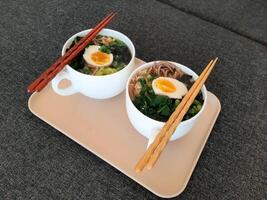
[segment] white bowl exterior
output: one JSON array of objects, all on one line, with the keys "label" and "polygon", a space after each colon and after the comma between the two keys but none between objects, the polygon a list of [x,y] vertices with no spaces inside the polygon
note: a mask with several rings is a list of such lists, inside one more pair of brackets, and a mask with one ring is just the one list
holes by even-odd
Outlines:
[{"label": "white bowl exterior", "polygon": [[[148,117],[139,111],[135,106],[131,100],[129,94],[128,87],[130,80],[136,73],[136,72],[151,66],[154,62],[150,62],[143,65],[136,69],[130,76],[127,82],[126,93],[126,108],[129,120],[133,126],[138,132],[144,136],[149,139],[163,127],[165,123],[163,122],[157,121]],[[204,85],[201,90],[203,95],[204,101],[203,105],[200,111],[193,117],[180,123],[176,129],[175,133],[172,136],[170,140],[172,141],[182,137],[188,133],[193,127],[199,117],[204,109],[205,109],[207,100],[207,93],[206,88]],[[193,79],[197,79],[198,75],[194,72],[188,68],[180,64],[172,62],[174,64],[183,71],[187,74],[192,75]]]},{"label": "white bowl exterior", "polygon": [[[75,70],[68,65],[65,66],[68,74],[75,89],[79,92],[89,97],[97,99],[105,99],[113,97],[117,95],[122,92],[125,88],[127,80],[134,68],[135,48],[133,44],[130,39],[123,34],[119,32],[109,29],[103,29],[99,34],[111,36],[118,39],[122,41],[127,45],[130,50],[132,57],[128,65],[121,70],[115,73],[109,75],[101,76],[97,76],[87,75],[79,72]],[[87,34],[91,29],[82,31],[74,35],[70,38],[67,41],[64,45],[62,51],[62,55],[64,55],[66,50],[71,44],[73,40],[76,36],[83,36]]]}]

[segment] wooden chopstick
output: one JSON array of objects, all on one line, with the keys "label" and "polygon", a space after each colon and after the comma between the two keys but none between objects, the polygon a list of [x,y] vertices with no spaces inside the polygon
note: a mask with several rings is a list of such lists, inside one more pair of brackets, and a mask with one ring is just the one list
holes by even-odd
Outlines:
[{"label": "wooden chopstick", "polygon": [[41,91],[47,84],[50,80],[54,78],[57,73],[63,69],[66,64],[67,64],[76,56],[87,46],[90,41],[92,41],[97,34],[115,17],[116,13],[112,12],[106,17],[93,29],[85,36],[75,45],[65,54],[58,59],[57,59],[55,63],[53,64],[34,81],[30,84],[28,88],[28,92]]},{"label": "wooden chopstick", "polygon": [[170,128],[166,133],[160,143],[155,150],[151,156],[147,164],[147,169],[151,169],[154,165],[158,159],[161,153],[164,149],[170,138],[172,136],[180,122],[181,122],[184,116],[187,112],[191,105],[201,89],[208,77],[216,63],[218,59],[219,58],[216,58],[208,69],[208,70],[204,75],[204,76],[200,81],[196,88],[191,95],[183,108],[173,123],[172,123]]},{"label": "wooden chopstick", "polygon": [[[186,104],[186,103],[190,98],[194,91],[196,91],[197,87],[201,80],[208,71],[209,69],[212,65],[214,63],[214,65],[217,60],[217,58],[215,59],[215,63],[212,59],[195,82],[188,92],[179,105],[170,117],[168,121],[166,122],[164,126],[156,137],[154,141],[149,147],[145,153],[142,157],[138,162],[135,167],[135,171],[138,172],[142,171],[143,169],[147,164],[151,156],[160,143],[164,137],[166,133],[171,127],[177,118],[179,114]],[[201,86],[199,90],[201,89],[202,86]],[[198,94],[199,91],[196,93]],[[165,138],[164,142],[166,140]]]},{"label": "wooden chopstick", "polygon": [[[177,115],[180,113],[176,111],[179,110],[181,110],[185,104],[185,103],[189,98],[189,96],[187,95],[182,99],[186,99],[183,101],[182,101],[170,117],[168,121],[170,121],[170,123],[165,123],[165,124],[153,142],[149,147],[146,152],[141,159],[140,159],[135,168],[135,171],[138,172],[142,171],[146,164],[149,159],[149,157],[156,148],[159,142],[160,141],[161,141],[164,136],[165,132],[169,129],[171,125],[177,117]],[[193,84],[192,89],[191,91],[195,89],[197,85]],[[206,66],[210,66],[212,64],[213,60],[211,60],[209,64]],[[205,72],[209,69],[206,67],[203,72]],[[189,90],[188,95],[190,91],[191,90]]]}]

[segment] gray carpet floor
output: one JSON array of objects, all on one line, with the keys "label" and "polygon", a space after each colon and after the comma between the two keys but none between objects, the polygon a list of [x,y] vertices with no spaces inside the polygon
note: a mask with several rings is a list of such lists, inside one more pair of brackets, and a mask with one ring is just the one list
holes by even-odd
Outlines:
[{"label": "gray carpet floor", "polygon": [[[159,199],[157,197],[100,159],[60,133],[36,117],[28,110],[27,103],[29,96],[26,92],[26,86],[53,62],[60,54],[62,46],[71,35],[92,26],[110,11],[116,10],[119,14],[109,27],[124,33],[130,37],[136,46],[137,57],[147,61],[162,59],[173,60],[188,66],[199,73],[206,62],[215,55],[221,58],[207,84],[208,89],[219,97],[222,105],[221,113],[186,189],[177,199],[266,199],[266,112],[266,96],[267,48],[263,45],[267,38],[266,21],[266,1],[258,1],[250,7],[245,7],[249,1],[238,1],[233,6],[215,1],[209,5],[217,6],[215,11],[212,6],[204,13],[206,1],[202,0],[196,5],[191,1],[124,1],[84,0],[72,1],[54,0],[50,1],[16,0],[5,1],[0,0],[0,29],[0,151],[0,199],[139,199]],[[240,10],[238,6],[247,8],[236,13],[234,9]],[[251,29],[251,24],[255,24],[255,29]],[[228,15],[216,15],[224,12]]]}]

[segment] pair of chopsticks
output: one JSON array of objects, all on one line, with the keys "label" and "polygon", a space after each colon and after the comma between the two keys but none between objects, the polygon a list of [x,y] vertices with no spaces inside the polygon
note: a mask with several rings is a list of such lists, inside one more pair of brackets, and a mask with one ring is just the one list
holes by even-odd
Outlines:
[{"label": "pair of chopsticks", "polygon": [[113,12],[108,15],[96,26],[85,36],[75,45],[65,54],[59,58],[45,71],[35,80],[28,86],[27,91],[30,92],[38,92],[42,90],[49,82],[51,80],[56,76],[56,74],[60,72],[64,67],[66,65],[72,61],[87,45],[91,42],[104,27],[115,17],[116,13]]},{"label": "pair of chopsticks", "polygon": [[188,92],[184,97],[181,102],[177,107],[163,127],[153,142],[149,147],[145,153],[138,162],[135,167],[135,171],[138,172],[142,171],[146,166],[148,168],[146,169],[151,169],[155,164],[159,157],[161,153],[164,149],[169,140],[179,124],[182,120],[184,116],[187,112],[196,97],[207,79],[216,63],[218,59],[219,58],[215,58],[215,59],[210,61],[208,65],[205,68],[199,77],[192,86]]}]

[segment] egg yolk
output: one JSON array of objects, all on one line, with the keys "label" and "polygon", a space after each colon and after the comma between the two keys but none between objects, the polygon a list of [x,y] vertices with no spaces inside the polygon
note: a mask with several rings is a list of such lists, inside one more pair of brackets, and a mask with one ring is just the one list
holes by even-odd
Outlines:
[{"label": "egg yolk", "polygon": [[176,91],[176,89],[175,85],[171,82],[167,80],[163,79],[160,79],[156,81],[156,87],[162,91],[167,93],[171,93]]},{"label": "egg yolk", "polygon": [[96,52],[91,55],[91,59],[97,64],[99,64],[99,65],[108,63],[110,61],[110,57],[109,54],[104,53],[99,51]]}]

